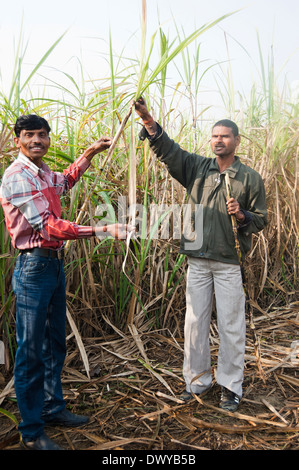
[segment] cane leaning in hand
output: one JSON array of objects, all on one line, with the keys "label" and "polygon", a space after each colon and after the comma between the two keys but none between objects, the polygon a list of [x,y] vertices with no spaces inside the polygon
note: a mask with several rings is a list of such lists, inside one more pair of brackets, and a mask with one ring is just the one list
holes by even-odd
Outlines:
[{"label": "cane leaning in hand", "polygon": [[[235,214],[230,212],[231,218],[233,233],[234,234],[235,246],[240,264],[241,268],[242,266],[242,255],[238,238],[237,229],[237,223]],[[227,205],[231,204],[234,200],[231,196],[231,189],[229,175],[228,173],[225,173],[225,179],[227,195]]]}]

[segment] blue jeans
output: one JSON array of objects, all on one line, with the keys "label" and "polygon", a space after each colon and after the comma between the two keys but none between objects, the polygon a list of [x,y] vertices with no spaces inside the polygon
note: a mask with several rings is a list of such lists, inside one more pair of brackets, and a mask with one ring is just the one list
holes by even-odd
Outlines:
[{"label": "blue jeans", "polygon": [[64,362],[66,351],[66,335],[65,331],[66,315],[66,293],[63,260],[38,256],[30,254],[20,254],[17,259],[12,282],[16,300],[17,349],[15,361],[15,391],[22,420],[19,426],[23,439],[31,440],[37,438],[43,433],[44,423],[42,416],[56,413],[65,408],[62,391],[61,380],[61,372]]}]

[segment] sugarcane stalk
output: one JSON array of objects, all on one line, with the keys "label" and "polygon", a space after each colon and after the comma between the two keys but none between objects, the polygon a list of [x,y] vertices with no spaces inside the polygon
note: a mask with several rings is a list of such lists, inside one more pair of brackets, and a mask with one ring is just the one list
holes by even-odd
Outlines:
[{"label": "sugarcane stalk", "polygon": [[[127,122],[131,115],[132,111],[132,104],[128,112],[122,121],[112,141],[112,143],[109,149],[106,157],[103,162],[101,166],[103,168],[111,157],[112,154],[119,138],[124,129]],[[88,193],[85,198],[85,200],[81,208],[76,220],[76,224],[79,224],[82,216],[83,215],[90,200],[93,192],[99,180],[101,175],[101,170],[95,178],[93,183]],[[67,241],[65,247],[66,251],[67,250],[71,241]]]},{"label": "sugarcane stalk", "polygon": [[[124,118],[119,127],[112,141],[112,143],[107,153],[106,157],[101,165],[102,169],[106,164],[109,159],[110,159],[115,147],[118,140],[120,136],[123,131],[126,124],[132,112],[132,108],[131,106],[127,114]],[[82,207],[76,221],[77,225],[79,223],[82,215],[85,210],[87,204],[90,199],[94,189],[96,186],[101,175],[101,171],[96,177],[89,191]]]},{"label": "sugarcane stalk", "polygon": [[[236,249],[240,265],[241,267],[242,265],[242,256],[239,242],[237,232],[237,222],[235,217],[232,213],[231,217],[232,227],[234,236],[235,244],[235,249]],[[225,179],[227,195],[227,199],[231,198],[231,188],[230,184],[229,175],[228,173],[225,173]]]}]

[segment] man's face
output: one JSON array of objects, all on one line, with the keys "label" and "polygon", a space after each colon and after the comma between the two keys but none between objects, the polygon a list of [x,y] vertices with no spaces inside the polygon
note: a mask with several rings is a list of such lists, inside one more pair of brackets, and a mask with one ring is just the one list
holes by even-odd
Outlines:
[{"label": "man's face", "polygon": [[20,133],[20,137],[15,137],[14,142],[15,140],[16,147],[20,149],[20,151],[34,163],[38,166],[40,166],[42,161],[42,157],[46,154],[49,148],[50,144],[50,138],[48,132],[43,128],[39,129],[33,130],[27,130],[23,129]]},{"label": "man's face", "polygon": [[217,126],[213,128],[211,140],[211,146],[213,153],[217,156],[221,158],[232,156],[234,156],[236,147],[240,144],[240,137],[238,136],[236,137],[234,136],[231,128],[222,126]]}]

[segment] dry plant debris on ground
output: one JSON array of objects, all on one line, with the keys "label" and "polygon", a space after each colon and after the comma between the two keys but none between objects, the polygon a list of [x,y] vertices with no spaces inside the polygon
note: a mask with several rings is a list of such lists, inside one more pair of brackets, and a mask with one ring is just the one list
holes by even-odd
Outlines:
[{"label": "dry plant debris on ground", "polygon": [[[235,413],[225,412],[218,407],[220,393],[219,386],[215,383],[210,391],[202,398],[194,398],[190,404],[182,404],[178,398],[184,387],[181,371],[183,356],[183,342],[172,337],[169,331],[138,331],[135,336],[114,330],[109,336],[83,339],[90,368],[90,378],[86,376],[78,348],[72,338],[68,339],[68,354],[63,374],[63,385],[68,407],[76,412],[90,415],[90,424],[78,429],[47,428],[47,433],[67,450],[141,450],[145,451],[164,450],[299,450],[298,397],[299,384],[298,363],[298,349],[296,358],[293,346],[299,322],[299,306],[297,302],[288,307],[276,309],[266,317],[257,315],[255,321],[258,349],[253,343],[253,336],[247,331],[244,395],[239,410]],[[18,432],[14,423],[6,417],[1,416],[0,437],[0,450],[20,450]],[[2,374],[2,407],[19,417],[14,397],[13,385],[9,388]],[[211,349],[213,365],[217,363],[218,342],[216,320],[211,326]]]}]

